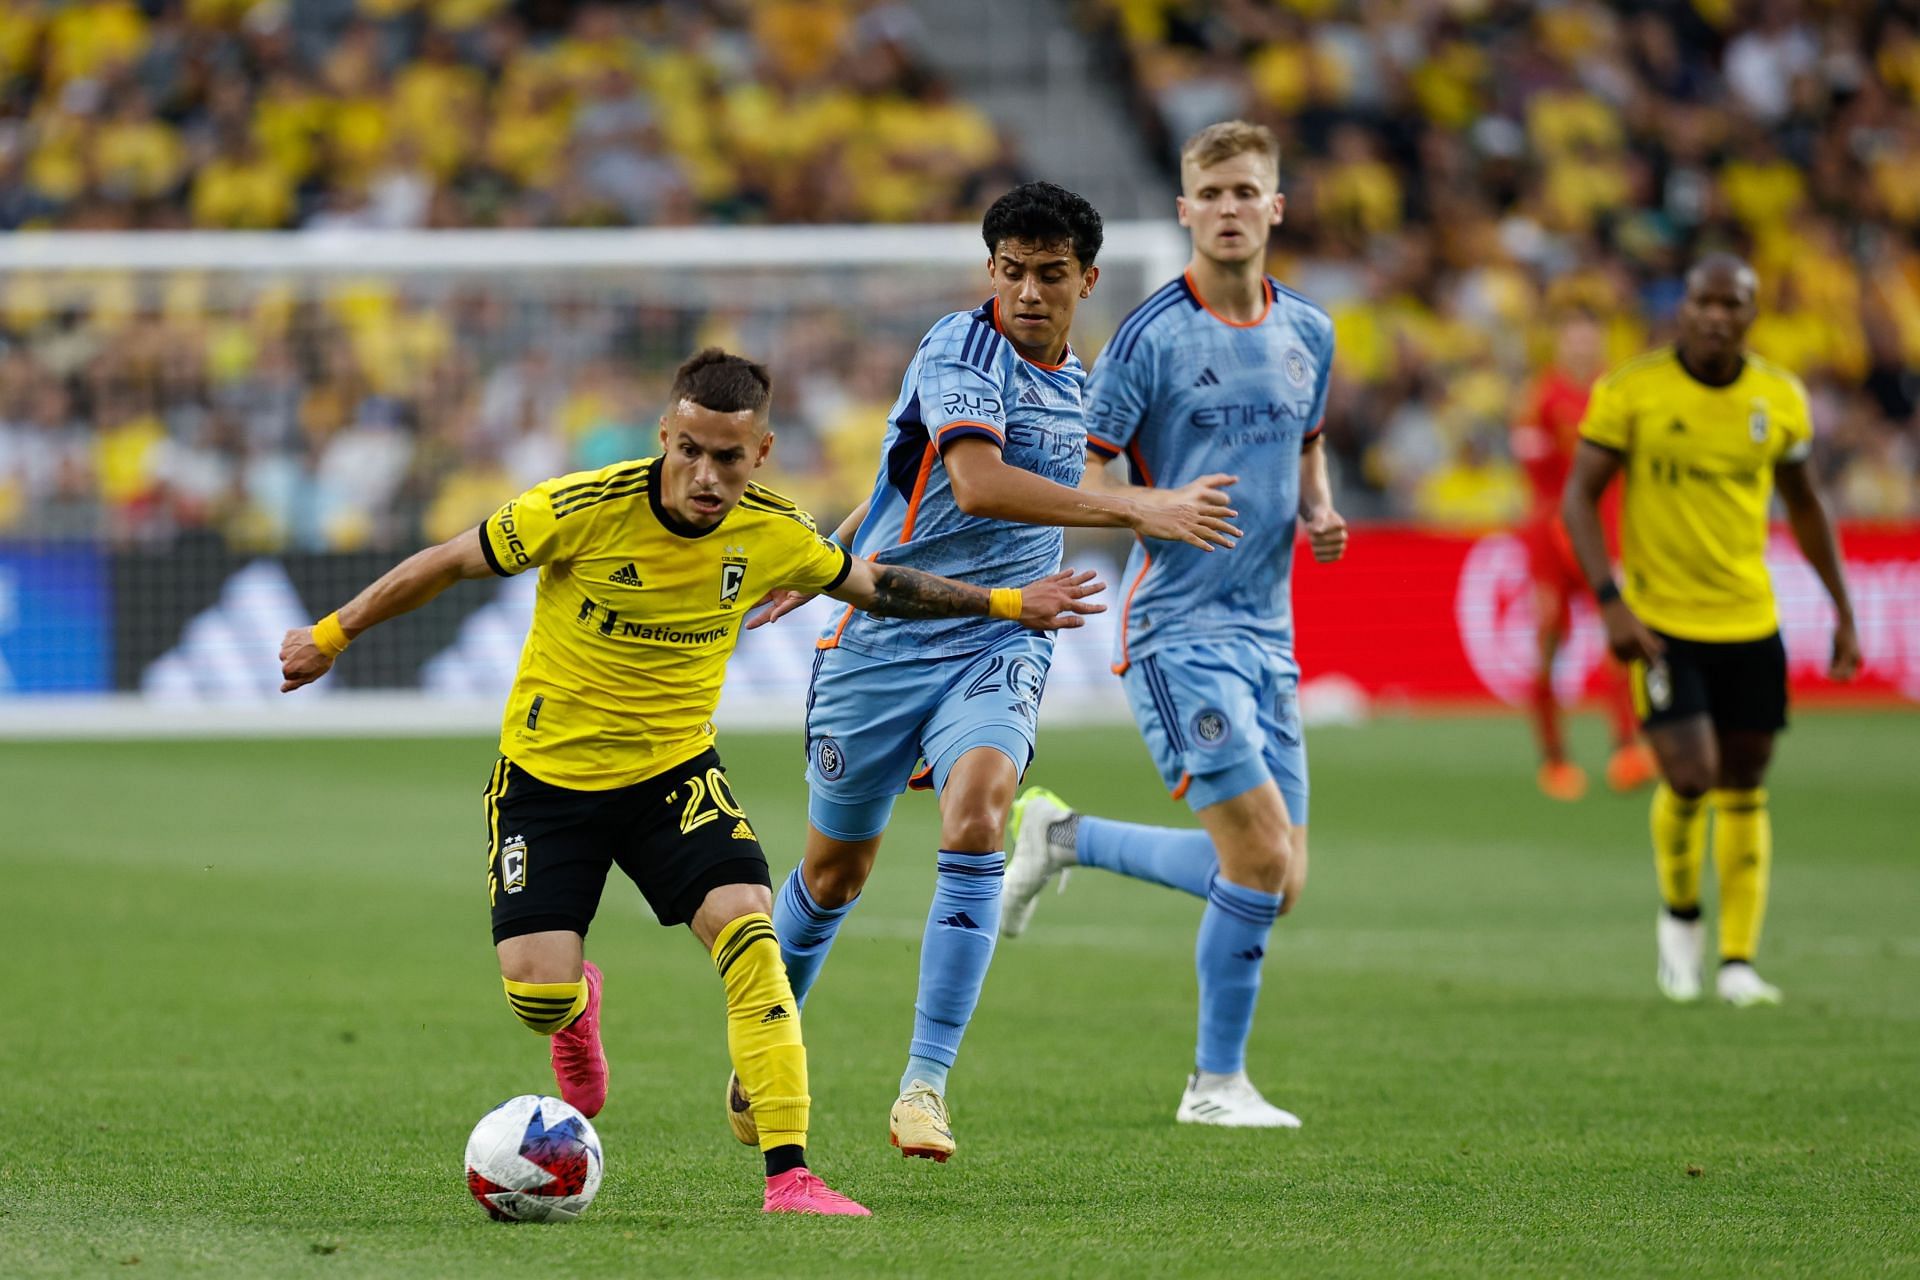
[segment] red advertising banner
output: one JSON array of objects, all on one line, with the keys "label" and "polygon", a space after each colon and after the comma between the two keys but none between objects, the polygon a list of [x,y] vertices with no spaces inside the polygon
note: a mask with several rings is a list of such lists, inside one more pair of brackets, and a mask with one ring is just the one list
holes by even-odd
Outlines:
[{"label": "red advertising banner", "polygon": [[[1294,592],[1298,655],[1306,680],[1345,679],[1379,702],[1522,700],[1531,684],[1535,660],[1533,589],[1524,545],[1512,534],[1455,535],[1397,526],[1357,525],[1345,560],[1332,566],[1315,565],[1302,544],[1297,557]],[[1795,696],[1889,702],[1920,701],[1920,525],[1857,525],[1840,531],[1864,658],[1864,669],[1851,685],[1835,686],[1825,679],[1833,614],[1823,589],[1784,528],[1775,529],[1768,552]],[[1573,627],[1556,664],[1556,683],[1564,699],[1585,693],[1606,656],[1603,635],[1590,600],[1574,601]]]}]

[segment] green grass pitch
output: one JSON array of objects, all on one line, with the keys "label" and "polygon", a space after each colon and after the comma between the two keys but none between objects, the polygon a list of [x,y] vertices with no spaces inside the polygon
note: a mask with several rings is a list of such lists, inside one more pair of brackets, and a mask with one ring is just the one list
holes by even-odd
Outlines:
[{"label": "green grass pitch", "polygon": [[[1806,714],[1783,741],[1772,784],[1777,869],[1763,971],[1788,993],[1779,1010],[1669,1007],[1653,990],[1653,890],[1643,796],[1557,806],[1534,794],[1525,729],[1503,719],[1393,721],[1314,734],[1314,860],[1309,894],[1276,933],[1250,1059],[1257,1083],[1307,1122],[1297,1134],[1197,1130],[1171,1121],[1192,1045],[1194,900],[1088,870],[1043,903],[1030,935],[1001,948],[950,1094],[961,1148],[949,1166],[903,1161],[886,1144],[886,1115],[904,1059],[936,829],[928,797],[904,799],[868,896],[844,932],[807,1012],[818,1169],[875,1210],[871,1221],[765,1219],[756,1158],[730,1141],[720,1108],[726,1065],[719,984],[689,934],[657,928],[629,884],[615,877],[590,943],[605,970],[613,1097],[599,1121],[609,1170],[596,1206],[573,1225],[503,1226],[486,1220],[461,1183],[461,1144],[481,1112],[512,1093],[552,1091],[544,1045],[507,1014],[488,942],[479,797],[493,756],[484,741],[11,744],[0,748],[6,1000],[0,1064],[0,1275],[587,1276],[1916,1274],[1920,1269],[1920,881],[1916,881],[1920,716]],[[1031,778],[1113,816],[1180,823],[1129,730],[1048,732]],[[734,783],[782,875],[798,854],[805,805],[796,734],[722,737]]]}]

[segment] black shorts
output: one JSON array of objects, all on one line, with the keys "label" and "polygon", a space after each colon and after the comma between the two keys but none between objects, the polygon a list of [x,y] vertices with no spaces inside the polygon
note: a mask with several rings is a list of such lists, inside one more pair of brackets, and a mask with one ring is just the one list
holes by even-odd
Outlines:
[{"label": "black shorts", "polygon": [[716,751],[712,749],[640,783],[605,791],[581,791],[546,783],[504,758],[496,764],[485,795],[489,856],[488,884],[494,940],[550,930],[569,930],[585,936],[597,909],[610,866],[617,864],[641,891],[663,926],[687,923],[713,888],[730,884],[771,885],[768,866],[758,839],[732,794]]},{"label": "black shorts", "polygon": [[1631,685],[1635,706],[1643,726],[1650,728],[1706,714],[1716,729],[1724,731],[1779,732],[1787,725],[1787,663],[1784,645],[1778,633],[1754,641],[1710,642],[1684,639],[1656,632],[1666,647],[1662,661],[1655,664],[1633,663]]}]

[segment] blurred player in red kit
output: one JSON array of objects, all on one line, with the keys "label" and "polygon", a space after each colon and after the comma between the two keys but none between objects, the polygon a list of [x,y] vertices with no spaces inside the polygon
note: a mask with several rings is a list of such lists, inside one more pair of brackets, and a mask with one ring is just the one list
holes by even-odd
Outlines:
[{"label": "blurred player in red kit", "polygon": [[[1555,799],[1573,802],[1586,792],[1586,772],[1566,758],[1562,714],[1554,690],[1552,673],[1555,656],[1571,630],[1570,600],[1588,587],[1575,560],[1559,511],[1589,393],[1604,364],[1604,334],[1595,319],[1582,311],[1565,315],[1556,328],[1554,358],[1529,390],[1511,437],[1513,455],[1526,471],[1531,493],[1530,511],[1519,532],[1527,548],[1537,619],[1538,659],[1528,707],[1543,759],[1537,777],[1542,792]],[[1616,790],[1629,791],[1653,781],[1657,770],[1648,748],[1637,737],[1637,722],[1623,670],[1609,658],[1601,675],[1601,697],[1612,724],[1615,746],[1607,768],[1607,782]],[[1609,493],[1605,513],[1610,545],[1616,538],[1619,489]]]}]

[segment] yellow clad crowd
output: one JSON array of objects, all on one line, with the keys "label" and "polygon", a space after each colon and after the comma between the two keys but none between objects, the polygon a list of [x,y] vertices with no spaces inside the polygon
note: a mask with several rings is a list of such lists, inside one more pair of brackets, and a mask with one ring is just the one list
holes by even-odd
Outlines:
[{"label": "yellow clad crowd", "polygon": [[1554,318],[1574,308],[1595,314],[1608,326],[1610,359],[1622,359],[1667,336],[1685,262],[1707,248],[1746,254],[1762,280],[1753,347],[1802,376],[1814,397],[1822,473],[1842,511],[1869,518],[1920,515],[1915,405],[1920,383],[1920,10],[1871,0],[1559,0],[1097,0],[1095,29],[1127,76],[1139,130],[1164,152],[1209,120],[1241,115],[1271,125],[1284,141],[1287,215],[1275,272],[1330,305],[1339,333],[1331,440],[1374,511],[1467,526],[1498,525],[1524,505],[1525,485],[1504,438],[1550,348]]},{"label": "yellow clad crowd", "polygon": [[[1920,516],[1915,423],[1920,364],[1920,32],[1908,9],[1862,0],[1562,0],[1087,0],[1078,31],[1114,82],[1115,123],[1165,168],[1182,136],[1236,114],[1281,133],[1288,207],[1272,270],[1334,313],[1339,348],[1329,430],[1347,510],[1479,529],[1515,519],[1527,497],[1506,436],[1550,350],[1555,318],[1576,310],[1600,317],[1617,360],[1665,336],[1688,258],[1720,246],[1750,255],[1763,283],[1754,347],[1802,375],[1813,394],[1819,467],[1839,511],[1872,519]],[[6,0],[0,7],[0,230],[365,229],[967,220],[1023,176],[1015,143],[934,70],[914,10],[900,0],[692,0],[634,5],[451,0]],[[864,297],[871,280],[798,305],[775,288],[725,305],[647,294],[637,281],[346,280],[323,287],[183,273],[141,277],[15,272],[0,277],[0,532],[160,540],[202,531],[247,548],[400,546],[470,524],[507,494],[549,475],[646,452],[663,377],[700,340],[724,340],[772,361],[780,381],[781,482],[829,519],[866,489],[884,413],[921,329],[970,297],[968,281],[930,270],[920,311]]]}]

